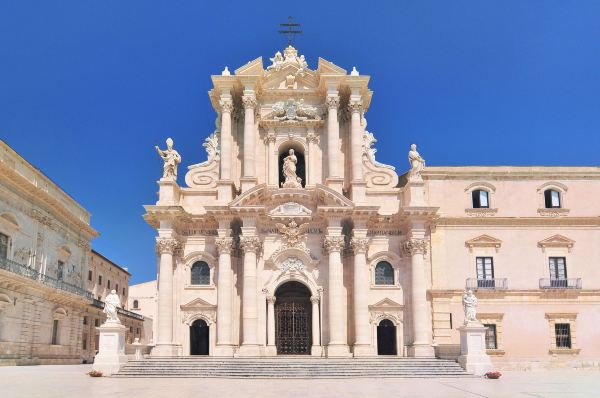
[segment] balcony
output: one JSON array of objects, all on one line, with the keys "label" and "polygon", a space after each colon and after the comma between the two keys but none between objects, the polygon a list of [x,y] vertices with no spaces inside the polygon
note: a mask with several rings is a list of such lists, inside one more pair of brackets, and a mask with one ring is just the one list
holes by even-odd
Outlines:
[{"label": "balcony", "polygon": [[507,278],[482,279],[468,278],[466,281],[466,289],[469,290],[487,289],[494,290],[503,290],[507,289]]},{"label": "balcony", "polygon": [[540,289],[582,289],[582,282],[581,278],[567,278],[561,279],[541,278],[539,281],[539,285]]},{"label": "balcony", "polygon": [[[119,307],[117,307],[117,313],[126,316],[137,319],[143,321],[144,319],[143,315],[138,314],[124,309]],[[104,309],[105,304],[103,301],[95,299],[93,299],[93,301],[92,305],[98,308]]]},{"label": "balcony", "polygon": [[5,258],[0,258],[0,268],[38,282],[47,286],[81,296],[91,301],[93,297],[91,293],[80,287],[40,273],[34,269]]}]

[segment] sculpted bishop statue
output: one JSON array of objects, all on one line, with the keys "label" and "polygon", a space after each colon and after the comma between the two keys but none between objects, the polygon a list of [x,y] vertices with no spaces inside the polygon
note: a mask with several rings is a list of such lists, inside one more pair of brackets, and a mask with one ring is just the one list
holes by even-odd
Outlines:
[{"label": "sculpted bishop statue", "polygon": [[116,323],[120,324],[121,323],[118,317],[117,312],[117,308],[121,306],[120,298],[114,289],[105,297],[105,304],[103,312],[107,314],[107,323]]},{"label": "sculpted bishop statue", "polygon": [[176,180],[177,176],[177,171],[178,165],[181,161],[181,157],[177,151],[173,149],[173,140],[170,138],[166,139],[167,149],[163,151],[157,145],[155,148],[157,152],[164,162],[163,171],[163,179],[169,179]]},{"label": "sculpted bishop statue", "polygon": [[293,149],[289,149],[289,155],[284,159],[283,166],[283,173],[285,180],[282,184],[282,188],[300,188],[302,187],[301,183],[302,179],[296,175],[296,166],[298,161]]},{"label": "sculpted bishop statue", "polygon": [[412,144],[408,156],[409,161],[410,165],[409,178],[412,179],[421,179],[421,173],[425,166],[425,161],[420,155],[417,151],[416,144]]},{"label": "sculpted bishop statue", "polygon": [[471,290],[467,290],[463,295],[462,300],[464,313],[465,317],[464,324],[466,325],[470,322],[477,322],[476,314],[477,312],[476,307],[477,309],[477,299]]}]

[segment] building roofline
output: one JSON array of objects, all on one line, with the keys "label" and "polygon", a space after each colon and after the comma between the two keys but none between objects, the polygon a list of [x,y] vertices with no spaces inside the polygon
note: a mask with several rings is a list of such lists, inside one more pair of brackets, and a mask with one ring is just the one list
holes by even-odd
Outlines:
[{"label": "building roofline", "polygon": [[90,251],[94,254],[95,254],[111,264],[112,265],[118,268],[129,275],[130,276],[132,276],[132,274],[126,269],[117,264],[113,261],[109,259],[100,253],[93,249]]}]

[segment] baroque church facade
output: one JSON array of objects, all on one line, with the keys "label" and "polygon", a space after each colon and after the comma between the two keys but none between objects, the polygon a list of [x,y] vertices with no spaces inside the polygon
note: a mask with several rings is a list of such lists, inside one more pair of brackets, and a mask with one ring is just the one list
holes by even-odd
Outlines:
[{"label": "baroque church facade", "polygon": [[227,69],[213,77],[209,98],[217,114],[216,129],[204,142],[208,160],[187,167],[184,187],[177,184],[178,165],[182,160],[169,138],[166,150],[156,148],[165,165],[157,203],[145,206],[145,220],[157,230],[158,284],[154,356],[210,355],[226,357],[296,355],[339,357],[383,355],[456,358],[459,354],[459,327],[463,322],[462,291],[472,289],[479,299],[478,318],[487,326],[486,345],[494,361],[556,363],[593,361],[600,357],[600,335],[592,333],[594,318],[600,316],[600,271],[593,264],[600,260],[600,207],[585,200],[600,193],[600,167],[427,167],[414,145],[409,152],[410,168],[399,175],[394,167],[376,162],[373,134],[368,131],[365,115],[371,103],[370,78],[353,69],[350,73],[321,57],[315,70],[290,45],[264,68],[261,57],[231,72]]}]

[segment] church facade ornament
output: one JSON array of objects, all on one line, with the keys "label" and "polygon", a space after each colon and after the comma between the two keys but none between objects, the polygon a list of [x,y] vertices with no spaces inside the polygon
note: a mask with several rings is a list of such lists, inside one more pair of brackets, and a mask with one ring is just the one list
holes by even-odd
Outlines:
[{"label": "church facade ornament", "polygon": [[324,239],[324,248],[327,253],[336,252],[342,252],[345,247],[345,237],[343,236],[326,236]]},{"label": "church facade ornament", "polygon": [[411,256],[417,254],[427,254],[428,243],[426,239],[413,239],[415,238],[406,240],[403,244],[403,249],[406,254]]},{"label": "church facade ornament", "polygon": [[350,242],[351,248],[355,254],[358,253],[366,253],[368,250],[370,239],[366,238],[363,238],[353,237]]},{"label": "church facade ornament", "polygon": [[219,254],[230,254],[232,253],[233,245],[233,238],[229,237],[222,237],[224,238],[219,238],[215,239],[215,245],[217,250]]},{"label": "church facade ornament", "polygon": [[260,251],[261,247],[261,240],[257,237],[253,237],[244,236],[240,237],[240,245],[243,251],[245,252],[249,252],[256,253]]},{"label": "church facade ornament", "polygon": [[156,238],[156,249],[157,253],[162,254],[171,254],[171,255],[175,254],[180,247],[179,241],[173,238]]}]

